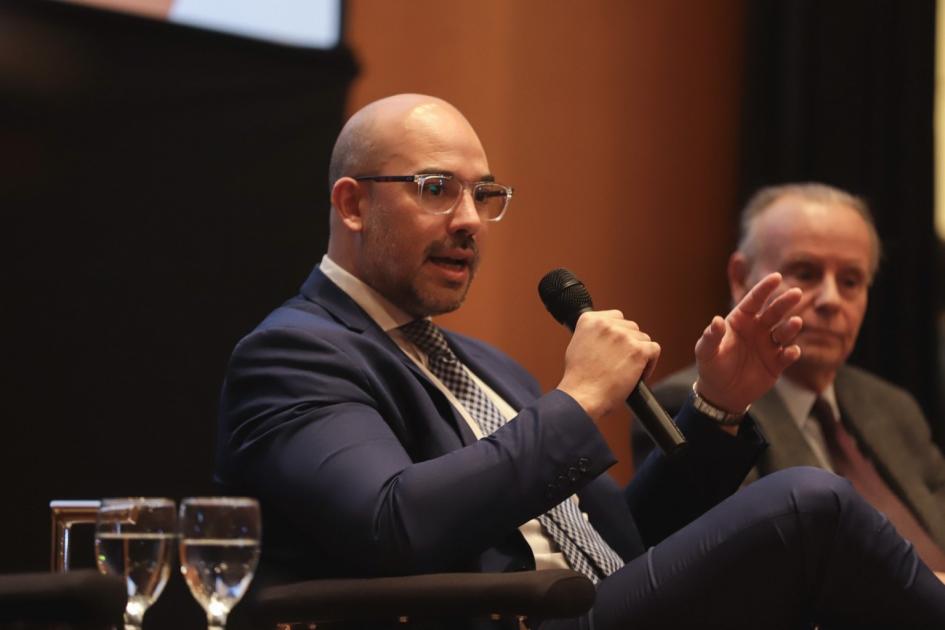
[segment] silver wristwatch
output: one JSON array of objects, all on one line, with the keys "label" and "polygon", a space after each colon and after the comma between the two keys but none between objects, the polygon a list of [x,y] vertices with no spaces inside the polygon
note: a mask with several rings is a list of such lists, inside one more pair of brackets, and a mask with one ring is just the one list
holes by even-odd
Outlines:
[{"label": "silver wristwatch", "polygon": [[701,413],[709,417],[719,424],[727,426],[735,426],[740,424],[750,409],[750,405],[745,408],[741,413],[730,413],[713,405],[700,396],[696,390],[695,383],[693,383],[692,390],[692,403],[695,409]]}]

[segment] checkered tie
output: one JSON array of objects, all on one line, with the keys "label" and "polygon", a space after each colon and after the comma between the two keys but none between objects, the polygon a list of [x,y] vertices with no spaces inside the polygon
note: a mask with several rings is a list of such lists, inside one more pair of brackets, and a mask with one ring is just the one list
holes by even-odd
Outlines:
[{"label": "checkered tie", "polygon": [[[491,434],[507,421],[481,388],[476,384],[448,345],[443,333],[429,319],[419,319],[399,327],[406,337],[427,355],[429,368],[457,398],[479,425],[485,435]],[[583,516],[575,502],[569,498],[538,517],[539,521],[559,547],[571,567],[587,576],[595,583],[622,567],[624,563]]]}]

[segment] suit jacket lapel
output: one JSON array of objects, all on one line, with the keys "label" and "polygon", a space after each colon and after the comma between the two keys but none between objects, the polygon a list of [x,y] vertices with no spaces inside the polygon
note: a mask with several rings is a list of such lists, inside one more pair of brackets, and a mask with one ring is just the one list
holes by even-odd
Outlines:
[{"label": "suit jacket lapel", "polygon": [[883,461],[902,459],[903,455],[894,441],[888,440],[888,418],[881,418],[869,392],[856,385],[849,377],[849,373],[841,369],[836,376],[835,391],[843,419],[866,449],[865,453],[876,459]]},{"label": "suit jacket lapel", "polygon": [[439,400],[441,408],[449,408],[452,416],[447,419],[459,436],[464,445],[475,443],[476,438],[463,418],[444,395],[411,358],[407,356],[386,332],[350,297],[316,267],[302,286],[300,292],[304,297],[325,309],[334,319],[352,331],[357,332],[385,347],[399,358],[403,365],[407,367],[423,385],[431,397]]},{"label": "suit jacket lapel", "polygon": [[769,392],[752,405],[750,414],[762,428],[771,446],[762,456],[758,464],[759,472],[764,475],[786,467],[802,465],[820,467],[819,461],[799,428],[792,418],[785,404],[773,387]]},{"label": "suit jacket lapel", "polygon": [[300,289],[300,293],[310,301],[319,305],[341,324],[355,332],[364,332],[371,328],[380,330],[366,312],[358,306],[356,302],[323,274],[317,265],[313,270]]},{"label": "suit jacket lapel", "polygon": [[909,458],[902,445],[889,431],[889,424],[896,419],[881,418],[870,398],[870,392],[857,387],[849,378],[847,373],[842,369],[838,372],[835,384],[835,391],[843,420],[857,440],[863,454],[871,459],[879,473],[890,487],[920,520],[924,521],[924,515],[919,508],[923,503],[920,494],[925,494],[926,486],[917,482]]}]

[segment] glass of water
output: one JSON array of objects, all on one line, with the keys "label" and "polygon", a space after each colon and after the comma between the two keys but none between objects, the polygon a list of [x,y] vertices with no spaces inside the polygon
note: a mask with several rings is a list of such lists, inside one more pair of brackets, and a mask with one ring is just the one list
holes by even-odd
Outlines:
[{"label": "glass of water", "polygon": [[251,581],[259,559],[261,528],[259,503],[254,499],[242,497],[189,497],[181,502],[179,518],[181,572],[191,592],[207,613],[209,630],[224,630],[229,612],[244,594]]},{"label": "glass of water", "polygon": [[95,536],[95,554],[99,572],[115,574],[125,579],[128,597],[124,618],[125,630],[140,630],[144,614],[148,608],[161,594],[169,576],[172,553],[176,536],[176,506],[172,500],[164,498],[111,498],[103,500],[98,511]]}]

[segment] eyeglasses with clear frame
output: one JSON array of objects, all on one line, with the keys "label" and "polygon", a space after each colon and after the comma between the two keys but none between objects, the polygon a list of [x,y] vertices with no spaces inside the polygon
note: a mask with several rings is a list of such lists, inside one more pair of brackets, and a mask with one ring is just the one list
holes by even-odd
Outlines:
[{"label": "eyeglasses with clear frame", "polygon": [[469,188],[476,208],[480,216],[487,221],[495,222],[501,220],[506,212],[514,192],[512,187],[488,181],[480,181],[467,184],[450,174],[418,174],[398,176],[357,176],[353,178],[357,181],[385,182],[414,182],[417,186],[418,203],[423,210],[431,214],[442,215],[451,213],[459,203],[465,189]]}]

